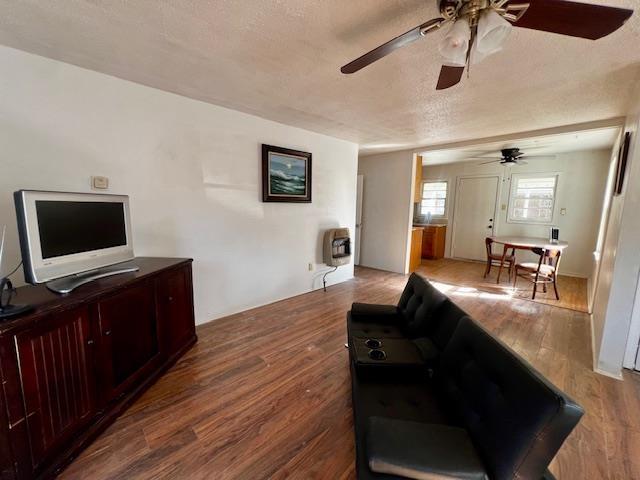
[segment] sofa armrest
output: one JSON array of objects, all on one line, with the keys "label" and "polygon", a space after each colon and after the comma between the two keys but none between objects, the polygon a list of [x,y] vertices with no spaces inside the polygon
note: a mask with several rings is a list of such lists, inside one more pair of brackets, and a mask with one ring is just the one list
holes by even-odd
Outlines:
[{"label": "sofa armrest", "polygon": [[368,304],[364,303],[353,303],[351,310],[351,317],[353,321],[358,322],[372,323],[389,324],[393,324],[398,323],[400,316],[397,306],[391,305]]},{"label": "sofa armrest", "polygon": [[395,475],[412,479],[442,479],[487,480],[488,476],[466,430],[448,425],[430,424],[379,417],[370,417],[367,424],[366,441],[366,452],[369,468],[376,473]]}]

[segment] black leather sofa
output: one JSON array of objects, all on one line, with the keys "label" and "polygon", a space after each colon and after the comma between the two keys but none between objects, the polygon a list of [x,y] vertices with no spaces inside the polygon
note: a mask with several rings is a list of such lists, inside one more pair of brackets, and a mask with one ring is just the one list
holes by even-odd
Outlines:
[{"label": "black leather sofa", "polygon": [[[474,479],[552,479],[548,465],[583,414],[582,408],[538,373],[525,361],[480,326],[450,300],[419,275],[412,274],[397,306],[354,303],[347,315],[357,461],[358,479],[440,479],[451,478]],[[384,352],[374,355],[370,351]]]}]

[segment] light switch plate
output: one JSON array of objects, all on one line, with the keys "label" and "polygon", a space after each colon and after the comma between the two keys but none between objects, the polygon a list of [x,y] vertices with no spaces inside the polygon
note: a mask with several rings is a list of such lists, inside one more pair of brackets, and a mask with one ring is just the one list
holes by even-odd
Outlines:
[{"label": "light switch plate", "polygon": [[95,189],[99,189],[103,190],[109,188],[109,181],[108,177],[102,176],[92,176],[91,179],[92,188]]},{"label": "light switch plate", "polygon": [[566,215],[566,208],[561,208],[560,210],[560,214],[562,215]]}]

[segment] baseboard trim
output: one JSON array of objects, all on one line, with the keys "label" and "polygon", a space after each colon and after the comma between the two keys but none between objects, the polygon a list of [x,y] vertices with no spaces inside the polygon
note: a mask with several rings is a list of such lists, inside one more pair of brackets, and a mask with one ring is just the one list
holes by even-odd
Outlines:
[{"label": "baseboard trim", "polygon": [[597,373],[617,380],[622,381],[623,379],[622,370],[617,375],[613,373],[605,371],[597,367],[596,351],[595,344],[595,338],[593,326],[593,314],[589,313],[589,318],[591,334],[591,343],[592,361],[592,365],[593,371]]},{"label": "baseboard trim", "polygon": [[625,380],[624,379],[621,371],[618,375],[599,369],[600,368],[594,368],[594,371],[599,374],[621,381]]}]

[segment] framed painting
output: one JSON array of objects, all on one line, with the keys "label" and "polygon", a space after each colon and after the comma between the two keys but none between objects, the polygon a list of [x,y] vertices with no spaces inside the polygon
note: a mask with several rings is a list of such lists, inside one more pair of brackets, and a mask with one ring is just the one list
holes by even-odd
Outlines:
[{"label": "framed painting", "polygon": [[622,193],[623,189],[626,171],[628,156],[630,146],[631,138],[631,132],[626,132],[618,153],[618,160],[616,168],[616,175],[615,182],[614,195],[619,195]]},{"label": "framed painting", "polygon": [[263,202],[294,202],[311,203],[312,172],[312,153],[305,152],[263,144],[262,149]]}]

